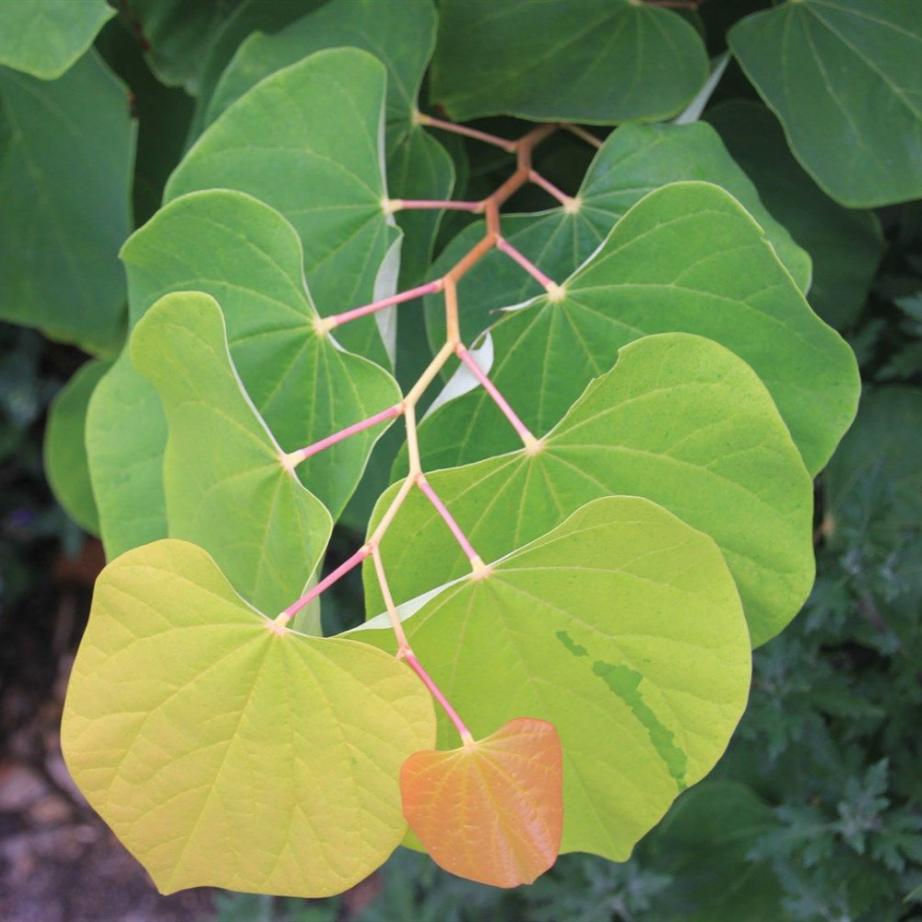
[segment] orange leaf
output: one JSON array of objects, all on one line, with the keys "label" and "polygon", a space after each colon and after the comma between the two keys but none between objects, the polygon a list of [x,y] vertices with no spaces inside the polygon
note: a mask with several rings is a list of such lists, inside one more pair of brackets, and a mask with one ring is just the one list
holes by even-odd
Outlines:
[{"label": "orange leaf", "polygon": [[554,725],[531,717],[512,720],[486,738],[450,751],[423,750],[410,756],[401,768],[401,788],[404,816],[437,864],[456,875],[501,888],[532,882],[554,864],[559,850],[562,830],[562,749]]}]

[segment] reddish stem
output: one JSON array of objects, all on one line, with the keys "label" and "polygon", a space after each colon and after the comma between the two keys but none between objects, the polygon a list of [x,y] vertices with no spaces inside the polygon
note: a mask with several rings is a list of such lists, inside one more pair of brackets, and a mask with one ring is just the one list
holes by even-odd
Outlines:
[{"label": "reddish stem", "polygon": [[325,328],[333,328],[371,314],[384,308],[440,291],[443,284],[442,279],[437,279],[431,282],[341,313],[324,318],[320,323]]},{"label": "reddish stem", "polygon": [[512,153],[516,151],[517,143],[482,131],[436,118],[419,112],[416,120],[421,124],[484,142]]},{"label": "reddish stem", "polygon": [[275,618],[276,623],[284,625],[301,610],[346,574],[353,569],[373,552],[368,545],[364,545],[342,564],[312,587],[309,591],[289,606]]},{"label": "reddish stem", "polygon": [[496,404],[519,435],[526,447],[534,446],[538,441],[517,415],[500,392],[480,368],[476,361],[463,345],[459,344],[455,351],[461,361],[468,367]]},{"label": "reddish stem", "polygon": [[529,180],[536,185],[543,189],[565,206],[570,205],[573,201],[572,197],[568,196],[552,183],[539,174],[536,170],[531,170],[529,174]]},{"label": "reddish stem", "polygon": [[420,473],[416,479],[417,484],[444,521],[468,558],[477,565],[482,565],[482,561],[465,534],[455,519],[424,476]]},{"label": "reddish stem", "polygon": [[544,287],[549,290],[558,289],[557,285],[523,254],[503,238],[497,238],[496,243],[496,247],[511,258],[542,285]]},{"label": "reddish stem", "polygon": [[593,134],[580,126],[572,124],[565,124],[561,126],[569,132],[594,147],[598,149],[603,146],[603,142]]},{"label": "reddish stem", "polygon": [[403,652],[403,657],[409,666],[413,669],[432,695],[440,704],[456,728],[463,742],[468,745],[474,742],[473,736],[458,714],[415,656],[411,651],[407,650]]},{"label": "reddish stem", "polygon": [[435,200],[412,200],[400,199],[393,202],[394,206],[400,210],[410,210],[441,209],[477,212],[483,209],[483,203],[479,201]]},{"label": "reddish stem", "polygon": [[403,411],[401,404],[397,404],[359,422],[353,424],[335,433],[294,452],[288,454],[288,459],[292,466],[299,464],[308,458],[351,436],[356,434],[377,424],[399,416]]}]

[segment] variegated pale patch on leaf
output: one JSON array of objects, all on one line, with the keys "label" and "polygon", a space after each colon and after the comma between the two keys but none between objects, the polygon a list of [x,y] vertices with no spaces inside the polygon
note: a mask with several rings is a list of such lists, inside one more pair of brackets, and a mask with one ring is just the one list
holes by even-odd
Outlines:
[{"label": "variegated pale patch on leaf", "polygon": [[[625,861],[637,840],[656,824],[679,793],[705,776],[723,753],[746,704],[751,666],[749,635],[734,581],[715,542],[656,504],[641,498],[618,496],[590,501],[551,532],[491,564],[489,575],[468,576],[438,594],[403,623],[412,648],[477,739],[507,722],[526,715],[553,724],[561,740],[564,764],[564,827],[561,851],[586,851]],[[393,638],[374,624],[351,635],[392,650]],[[440,714],[440,744],[456,746],[455,727]]]}]

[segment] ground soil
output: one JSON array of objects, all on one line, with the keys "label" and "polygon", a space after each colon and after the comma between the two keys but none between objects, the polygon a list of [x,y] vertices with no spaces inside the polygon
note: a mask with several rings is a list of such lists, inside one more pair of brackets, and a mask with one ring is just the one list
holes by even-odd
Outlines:
[{"label": "ground soil", "polygon": [[190,890],[167,897],[159,895],[145,872],[87,805],[69,777],[60,753],[59,728],[63,698],[76,646],[85,625],[92,582],[103,561],[99,542],[89,541],[73,560],[51,551],[40,570],[48,576],[25,601],[0,616],[0,919],[4,922],[202,922],[213,917],[214,890]]}]

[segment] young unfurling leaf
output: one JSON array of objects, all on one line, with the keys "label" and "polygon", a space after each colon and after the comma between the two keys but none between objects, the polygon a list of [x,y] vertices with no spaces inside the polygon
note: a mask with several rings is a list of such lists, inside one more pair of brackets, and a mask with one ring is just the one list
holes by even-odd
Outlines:
[{"label": "young unfurling leaf", "polygon": [[518,717],[485,738],[448,751],[427,750],[412,754],[401,767],[401,791],[404,816],[435,862],[448,871],[485,884],[506,888],[531,883],[555,862],[559,849],[563,822],[561,745],[554,727],[545,721]]}]

